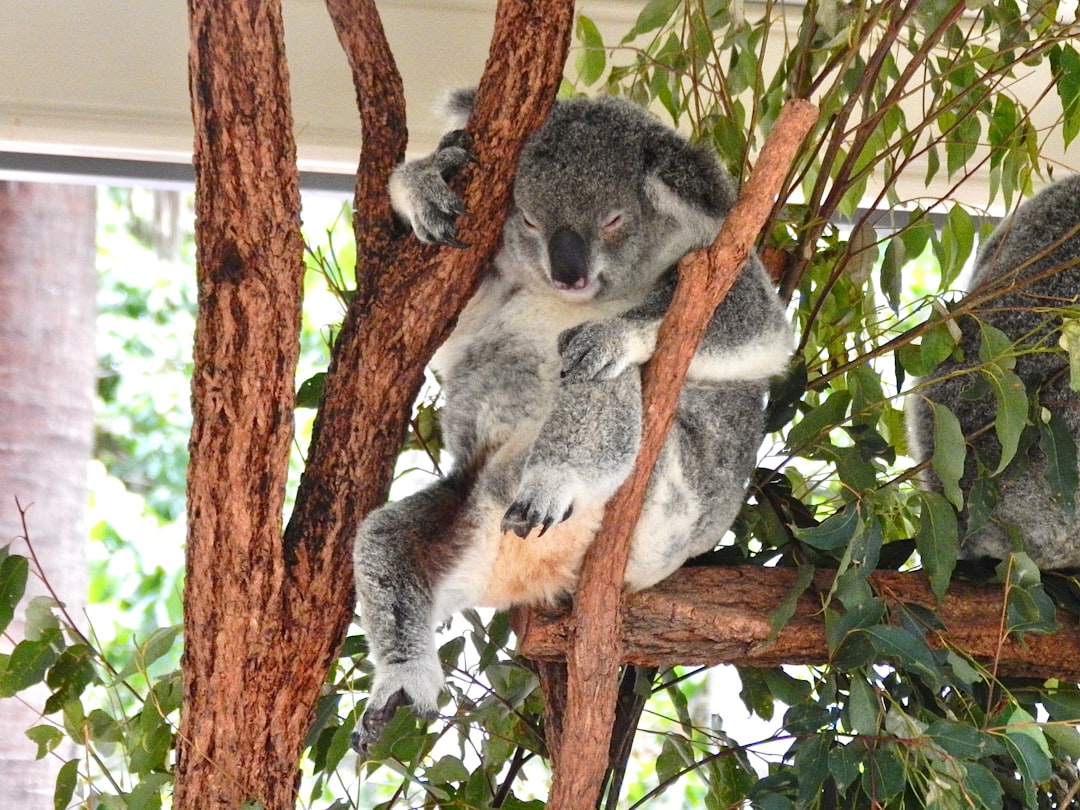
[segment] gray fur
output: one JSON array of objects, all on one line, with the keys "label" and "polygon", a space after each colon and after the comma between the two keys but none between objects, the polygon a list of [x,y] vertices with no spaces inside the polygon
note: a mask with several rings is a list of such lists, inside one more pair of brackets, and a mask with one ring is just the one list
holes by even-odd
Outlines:
[{"label": "gray fur", "polygon": [[[1058,346],[1062,307],[1076,306],[1080,290],[1080,176],[1072,176],[1051,186],[1023,204],[981,247],[969,294],[995,293],[957,321],[962,335],[958,353],[935,369],[933,378],[920,387],[909,403],[909,432],[914,456],[921,460],[933,456],[933,418],[929,401],[949,406],[967,437],[993,422],[996,402],[979,372],[980,320],[1002,331],[1021,348],[1014,370],[1031,394],[1037,391],[1042,405],[1060,414],[1074,441],[1080,440],[1080,398],[1069,388],[1067,355]],[[1045,476],[1047,460],[1037,444],[1024,455],[1022,451],[999,480],[1000,498],[989,523],[969,534],[967,509],[960,513],[961,557],[971,559],[980,557],[1005,558],[1013,549],[1007,527],[1018,528],[1026,550],[1039,567],[1048,569],[1080,566],[1080,523],[1056,502]],[[978,476],[988,476],[998,465],[1002,450],[993,430],[970,440],[961,485],[966,497]],[[940,483],[931,472],[924,483],[939,490]]]},{"label": "gray fur", "polygon": [[[435,713],[442,679],[433,634],[436,625],[465,607],[555,600],[573,589],[582,555],[598,526],[604,505],[631,472],[641,439],[641,366],[653,353],[658,326],[674,290],[674,264],[686,251],[711,243],[735,195],[715,158],[626,101],[599,99],[558,102],[543,127],[528,140],[517,169],[512,209],[492,268],[432,363],[443,385],[442,436],[456,464],[449,476],[425,490],[375,511],[363,524],[355,542],[355,573],[362,620],[376,665],[373,689],[355,739],[362,752],[376,739],[397,706],[410,703],[421,716]],[[634,537],[626,579],[629,589],[645,588],[668,575],[689,557],[712,548],[738,514],[763,436],[763,403],[770,377],[783,370],[791,350],[790,326],[759,261],[752,256],[713,320],[681,397],[677,420],[650,483],[644,513]],[[437,153],[396,170],[393,202],[422,238],[454,242],[460,202],[445,185],[446,166],[461,166],[460,153],[445,159]],[[458,149],[456,135],[440,149]]]}]

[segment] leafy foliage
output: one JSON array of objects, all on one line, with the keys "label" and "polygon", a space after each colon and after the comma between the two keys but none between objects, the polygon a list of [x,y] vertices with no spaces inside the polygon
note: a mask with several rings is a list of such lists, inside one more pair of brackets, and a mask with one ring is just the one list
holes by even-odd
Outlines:
[{"label": "leafy foliage", "polygon": [[[924,607],[886,603],[869,576],[876,568],[923,568],[940,599],[954,574],[960,541],[956,509],[967,508],[969,533],[990,520],[998,488],[1039,450],[1048,458],[1048,478],[1063,506],[1076,508],[1077,451],[1056,415],[1041,410],[1013,369],[1021,347],[984,324],[974,375],[998,407],[992,428],[1003,450],[995,460],[977,458],[980,480],[967,492],[959,484],[973,445],[947,407],[933,406],[934,467],[942,492],[920,491],[906,441],[902,397],[919,396],[921,379],[959,351],[957,319],[967,315],[951,291],[994,224],[986,212],[1008,210],[1058,169],[1041,158],[1048,139],[1070,144],[1080,132],[1080,68],[1075,23],[1064,3],[913,2],[761,4],[752,12],[735,0],[650,0],[618,43],[585,15],[576,23],[578,88],[623,95],[649,106],[716,149],[735,178],[744,180],[785,99],[809,96],[823,113],[766,228],[761,252],[790,305],[799,347],[788,375],[774,384],[768,413],[772,441],[754,478],[747,505],[718,556],[729,562],[797,568],[797,588],[769,619],[778,632],[820,569],[835,572],[821,608],[830,657],[817,668],[739,669],[738,697],[761,726],[740,731],[729,699],[724,719],[709,714],[709,673],[672,668],[632,683],[646,703],[628,776],[604,806],[655,807],[1079,808],[1080,689],[1068,683],[1001,678],[995,665],[942,642],[940,618]],[[469,612],[439,652],[451,683],[440,720],[429,726],[399,712],[370,762],[357,763],[347,744],[372,676],[362,635],[348,637],[309,730],[300,803],[314,807],[542,808],[548,755],[537,675],[516,653],[506,617]],[[127,629],[103,646],[79,635],[54,599],[33,602],[29,632],[0,662],[0,696],[11,696],[42,682],[50,691],[43,722],[26,733],[43,757],[73,738],[87,753],[64,764],[56,788],[57,807],[70,805],[82,784],[96,807],[160,807],[169,791],[174,718],[178,707],[176,569],[136,558],[143,582],[132,600],[111,580],[109,559],[132,553],[132,533],[115,514],[96,524],[98,601],[126,600]],[[118,485],[138,515],[164,527],[181,513],[186,426],[175,396],[117,370],[122,357],[185,369],[188,361],[154,331],[190,329],[192,291],[150,286],[117,265],[101,299],[106,328],[99,449],[106,471],[100,493]],[[317,406],[336,321],[350,293],[354,249],[344,216],[325,235],[312,236],[298,415]],[[1006,590],[1000,640],[1056,628],[1055,601],[1080,614],[1080,581],[1063,573],[1040,573],[1023,553],[1015,553],[994,574]],[[399,470],[439,470],[438,396],[430,393],[418,407]],[[0,632],[9,624],[31,567],[25,558],[0,550]],[[161,250],[144,219],[116,216],[105,227],[141,235],[142,251]],[[295,472],[300,471],[308,423],[300,421]],[[114,330],[126,318],[156,329]],[[112,203],[137,212],[137,205],[114,193]]]}]

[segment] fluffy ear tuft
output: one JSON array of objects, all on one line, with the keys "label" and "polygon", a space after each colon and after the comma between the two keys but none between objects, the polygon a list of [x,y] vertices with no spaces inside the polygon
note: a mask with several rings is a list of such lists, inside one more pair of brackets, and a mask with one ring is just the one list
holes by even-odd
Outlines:
[{"label": "fluffy ear tuft", "polygon": [[647,174],[654,177],[689,204],[706,212],[713,217],[722,217],[731,209],[736,199],[736,193],[733,185],[714,154],[704,147],[690,143],[677,133],[659,127],[650,132],[644,146],[644,163]]},{"label": "fluffy ear tuft", "polygon": [[469,88],[458,88],[447,91],[436,105],[435,110],[436,116],[442,121],[446,123],[451,130],[464,129],[473,108],[476,94],[476,87]]}]

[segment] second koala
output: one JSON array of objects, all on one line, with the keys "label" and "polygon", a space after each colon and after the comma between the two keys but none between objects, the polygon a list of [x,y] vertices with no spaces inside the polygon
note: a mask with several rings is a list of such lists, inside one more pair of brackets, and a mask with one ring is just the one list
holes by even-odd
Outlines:
[{"label": "second koala", "polygon": [[[1014,343],[1015,373],[1046,410],[1059,415],[1074,443],[1080,440],[1080,395],[1070,389],[1068,356],[1057,347],[1065,308],[1076,307],[1080,298],[1080,174],[1053,184],[1019,207],[982,245],[968,295],[981,299],[956,320],[962,334],[955,355],[943,362],[915,393],[909,406],[909,430],[914,456],[924,460],[933,456],[934,418],[930,402],[944,404],[954,413],[969,444],[960,486],[967,500],[977,479],[986,479],[994,504],[984,525],[973,526],[967,502],[960,514],[961,557],[971,559],[980,557],[1005,558],[1013,549],[1012,533],[1040,568],[1080,567],[1080,519],[1063,508],[1046,477],[1048,459],[1038,444],[1020,453],[1003,475],[992,479],[1003,451],[993,428],[997,402],[982,367],[995,358],[984,356],[982,324],[996,328]],[[940,481],[930,474],[927,485],[940,489]]]},{"label": "second koala", "polygon": [[[676,261],[688,251],[711,243],[734,200],[733,188],[715,158],[627,101],[574,99],[557,103],[543,126],[528,140],[518,165],[500,254],[431,364],[443,386],[442,432],[455,467],[428,488],[374,511],[360,527],[355,546],[355,578],[362,622],[376,667],[372,690],[353,743],[362,751],[377,739],[398,706],[410,705],[422,716],[434,715],[443,681],[434,628],[462,608],[549,601],[573,591],[584,552],[598,528],[604,505],[632,470],[641,435],[641,366],[654,351],[657,329],[674,291]],[[675,423],[650,482],[645,508],[632,542],[625,584],[630,590],[647,587],[714,545],[737,517],[764,433],[763,406],[770,378],[785,368],[793,339],[782,308],[757,258],[751,257],[713,320],[689,371]],[[450,133],[432,156],[399,166],[390,185],[395,208],[423,240],[455,244],[460,202],[445,182],[468,158],[461,133]]]}]

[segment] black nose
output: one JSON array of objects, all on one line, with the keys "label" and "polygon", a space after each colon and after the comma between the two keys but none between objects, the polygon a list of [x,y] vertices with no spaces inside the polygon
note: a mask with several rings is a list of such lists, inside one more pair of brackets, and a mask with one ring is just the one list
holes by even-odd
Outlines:
[{"label": "black nose", "polygon": [[584,240],[571,228],[564,226],[554,231],[549,241],[548,249],[553,283],[557,289],[583,289],[588,281],[588,256]]}]

